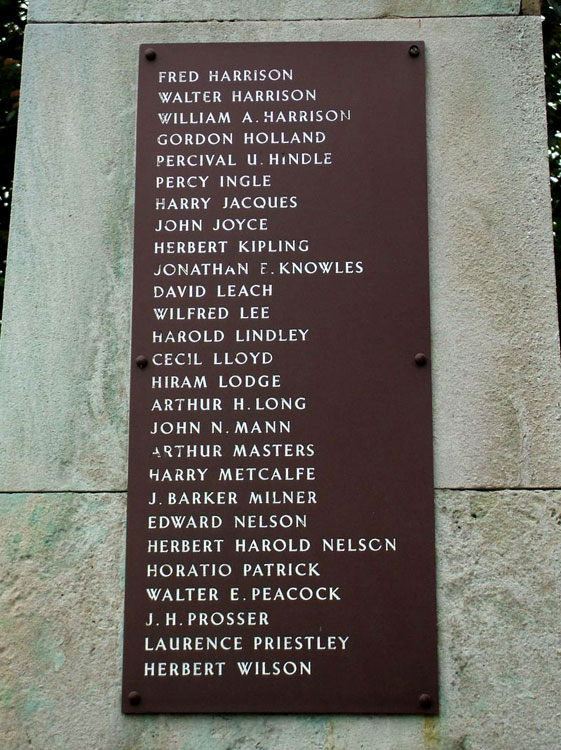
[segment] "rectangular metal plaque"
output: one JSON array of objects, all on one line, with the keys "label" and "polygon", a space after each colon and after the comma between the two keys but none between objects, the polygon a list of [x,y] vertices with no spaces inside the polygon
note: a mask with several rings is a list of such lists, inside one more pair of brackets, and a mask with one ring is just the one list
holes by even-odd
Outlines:
[{"label": "rectangular metal plaque", "polygon": [[123,693],[124,712],[436,713],[438,709],[436,644],[424,74],[424,47],[420,42],[147,44],[140,49],[135,215],[134,281]]}]

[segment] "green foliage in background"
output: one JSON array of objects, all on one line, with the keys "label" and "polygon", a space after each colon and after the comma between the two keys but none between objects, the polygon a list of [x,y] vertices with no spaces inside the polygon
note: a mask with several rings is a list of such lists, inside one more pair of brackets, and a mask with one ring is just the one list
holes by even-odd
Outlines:
[{"label": "green foliage in background", "polygon": [[547,101],[548,133],[550,166],[553,222],[558,308],[561,312],[561,2],[557,0],[549,0],[544,4],[543,11],[545,18],[543,25],[546,93]]},{"label": "green foliage in background", "polygon": [[16,136],[23,37],[27,3],[17,0],[0,0],[0,311],[4,284],[13,170]]}]

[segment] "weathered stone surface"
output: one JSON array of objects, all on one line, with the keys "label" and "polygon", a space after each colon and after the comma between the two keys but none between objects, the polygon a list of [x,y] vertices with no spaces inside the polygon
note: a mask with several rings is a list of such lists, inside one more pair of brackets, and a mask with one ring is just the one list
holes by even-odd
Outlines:
[{"label": "weathered stone surface", "polygon": [[122,490],[126,484],[127,417],[137,45],[144,42],[425,39],[427,46],[427,92],[436,483],[441,487],[555,487],[561,485],[561,382],[552,257],[539,19],[524,17],[371,21],[97,25],[39,24],[28,26],[15,197],[0,357],[0,490]]},{"label": "weathered stone surface", "polygon": [[448,492],[437,492],[438,578],[442,713],[440,718],[325,716],[122,716],[119,711],[125,498],[123,494],[0,494],[0,643],[3,665],[0,686],[0,745],[11,750],[85,750],[207,750],[300,750],[304,747],[316,750],[501,750],[518,747],[528,750],[557,750],[561,745],[560,675],[558,625],[561,615],[561,492]]},{"label": "weathered stone surface", "polygon": [[31,0],[29,14],[30,21],[49,22],[128,22],[189,21],[212,20],[272,20],[382,18],[403,17],[497,15],[518,15],[520,11],[520,0],[436,0],[230,0],[226,2],[222,0],[165,0],[158,2],[151,0],[89,0],[85,3],[77,3],[73,0]]},{"label": "weathered stone surface", "polygon": [[559,487],[561,472],[560,453],[561,379],[551,238],[541,43],[538,18],[505,21],[471,20],[457,24],[463,28],[463,40],[453,40],[445,21],[435,21],[434,30],[440,29],[440,47],[428,41],[428,159],[434,406],[436,484],[441,487]]},{"label": "weathered stone surface", "polygon": [[127,448],[129,331],[130,325],[132,202],[134,158],[134,72],[129,70],[130,80],[116,79],[111,82],[88,67],[92,62],[69,48],[55,49],[57,32],[37,33],[46,43],[33,44],[34,32],[27,34],[27,62],[22,81],[23,97],[15,181],[16,189],[10,239],[10,278],[7,283],[0,350],[1,396],[0,401],[2,489],[124,489]]},{"label": "weathered stone surface", "polygon": [[123,572],[125,497],[117,494],[105,495],[24,495],[0,495],[1,544],[0,603],[0,645],[3,665],[0,680],[0,746],[13,749],[102,748],[118,747],[121,720],[118,713],[119,627],[123,605]]},{"label": "weathered stone surface", "polygon": [[561,745],[561,710],[557,696],[561,687],[559,626],[561,594],[561,492],[450,492],[437,492],[437,527],[439,643],[443,707],[441,719],[434,724],[434,748],[482,750],[514,748],[554,750]]}]

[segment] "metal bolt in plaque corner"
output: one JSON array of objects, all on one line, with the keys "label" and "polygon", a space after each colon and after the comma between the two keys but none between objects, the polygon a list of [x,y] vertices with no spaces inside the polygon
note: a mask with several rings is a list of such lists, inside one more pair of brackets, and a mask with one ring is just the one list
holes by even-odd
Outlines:
[{"label": "metal bolt in plaque corner", "polygon": [[140,48],[136,180],[132,356],[123,691],[124,712],[434,713],[438,712],[432,454],[424,68],[423,43],[411,42],[171,44],[144,45]]}]

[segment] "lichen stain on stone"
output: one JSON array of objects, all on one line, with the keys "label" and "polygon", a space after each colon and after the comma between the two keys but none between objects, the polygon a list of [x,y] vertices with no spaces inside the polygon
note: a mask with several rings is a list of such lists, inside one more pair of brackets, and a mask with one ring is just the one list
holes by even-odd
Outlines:
[{"label": "lichen stain on stone", "polygon": [[84,531],[84,535],[87,540],[88,544],[90,544],[94,547],[103,543],[107,538],[107,529],[103,526],[101,524],[97,524],[87,528]]},{"label": "lichen stain on stone", "polygon": [[38,698],[31,695],[27,695],[24,702],[23,707],[23,715],[26,720],[30,719],[41,707],[41,702]]},{"label": "lichen stain on stone", "polygon": [[46,507],[38,502],[33,508],[29,517],[29,528],[35,530],[37,533],[34,546],[34,551],[39,552],[49,550],[58,540],[61,534],[69,529],[69,519],[74,509],[70,502],[64,509],[64,514],[61,513],[61,508],[60,504],[53,504]]},{"label": "lichen stain on stone", "polygon": [[326,730],[324,746],[324,750],[335,750],[335,738],[334,733],[335,729],[334,720],[328,720],[326,726]]},{"label": "lichen stain on stone", "polygon": [[[28,519],[28,532],[25,536],[25,544],[20,548],[23,557],[43,558],[47,557],[51,560],[55,548],[66,538],[71,524],[71,519],[74,514],[75,508],[70,502],[62,506],[54,501],[47,506],[38,503],[33,508]],[[43,578],[50,573],[45,567],[41,566],[38,571],[39,578]]]},{"label": "lichen stain on stone", "polygon": [[62,644],[62,640],[60,636],[54,636],[51,624],[43,620],[38,626],[36,630],[35,649],[38,660],[59,671],[65,662],[65,655],[61,648]]},{"label": "lichen stain on stone", "polygon": [[5,685],[0,685],[0,708],[5,710],[9,709],[13,709],[16,703],[16,697],[15,693],[13,689]]},{"label": "lichen stain on stone", "polygon": [[43,516],[43,510],[42,506],[38,503],[38,504],[34,505],[33,509],[29,517],[29,526],[32,528],[36,528],[42,520]]},{"label": "lichen stain on stone", "polygon": [[436,750],[439,746],[438,717],[426,716],[423,719],[422,735],[423,733],[423,750]]},{"label": "lichen stain on stone", "polygon": [[[47,557],[52,560],[55,553],[59,556],[63,555],[66,561],[83,557],[84,549],[95,550],[107,540],[108,534],[107,528],[101,523],[87,522],[88,518],[99,512],[99,502],[94,504],[85,499],[78,503],[67,500],[60,502],[53,501],[46,505],[38,504],[34,506],[28,518],[26,535],[17,534],[7,552],[20,558],[25,557]],[[48,570],[42,567],[39,571],[40,578],[48,574]],[[71,532],[79,530],[79,537]]]},{"label": "lichen stain on stone", "polygon": [[21,534],[16,533],[10,539],[6,541],[5,550],[6,555],[8,563],[12,564],[22,557],[22,552],[21,548],[22,538]]}]

